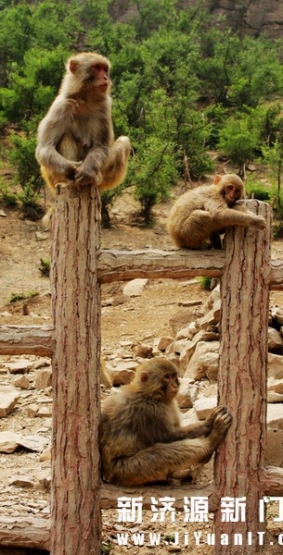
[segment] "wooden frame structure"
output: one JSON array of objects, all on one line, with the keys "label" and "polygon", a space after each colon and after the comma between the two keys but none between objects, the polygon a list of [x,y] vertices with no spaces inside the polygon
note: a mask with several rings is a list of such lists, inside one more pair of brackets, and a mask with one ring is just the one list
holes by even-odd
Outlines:
[{"label": "wooden frame structure", "polygon": [[[263,231],[239,227],[227,232],[225,251],[123,251],[101,250],[99,238],[100,203],[96,189],[85,187],[79,193],[66,187],[58,190],[52,234],[52,262],[51,281],[54,328],[46,327],[0,326],[0,355],[32,354],[52,356],[53,374],[53,408],[51,522],[36,518],[11,520],[0,516],[0,546],[10,545],[50,550],[52,555],[97,555],[100,551],[101,531],[100,508],[115,508],[118,495],[143,496],[143,508],[149,508],[151,496],[161,497],[168,492],[168,488],[119,488],[101,483],[100,476],[97,431],[100,408],[99,358],[100,354],[100,284],[139,277],[180,279],[202,275],[221,278],[221,334],[218,396],[220,403],[226,406],[233,416],[233,424],[218,452],[215,465],[215,483],[200,487],[186,487],[185,496],[209,496],[209,509],[215,512],[216,540],[215,552],[219,555],[241,555],[258,553],[260,548],[255,542],[253,546],[221,545],[221,534],[256,534],[263,527],[258,518],[258,504],[263,495],[283,495],[283,468],[265,468],[267,387],[267,334],[270,288],[283,290],[283,262],[270,260],[271,211],[267,204],[256,201],[247,201],[249,209],[264,216],[267,222],[267,229]],[[221,522],[220,497],[246,497],[246,522]],[[169,491],[176,499],[175,508],[182,508],[185,490],[180,487]]]}]

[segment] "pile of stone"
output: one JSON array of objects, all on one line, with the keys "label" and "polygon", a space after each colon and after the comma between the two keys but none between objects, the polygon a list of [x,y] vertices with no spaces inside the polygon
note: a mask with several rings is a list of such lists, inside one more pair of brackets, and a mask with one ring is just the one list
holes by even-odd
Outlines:
[{"label": "pile of stone", "polygon": [[[170,321],[172,335],[167,337],[155,338],[151,344],[144,343],[137,345],[132,345],[132,353],[128,355],[123,355],[120,359],[113,355],[106,362],[107,369],[112,377],[114,387],[129,382],[134,374],[136,366],[149,357],[164,355],[175,363],[181,377],[181,383],[178,401],[187,422],[205,419],[217,404],[217,384],[219,361],[219,332],[220,310],[220,295],[219,286],[213,290],[206,303],[180,309]],[[267,463],[276,466],[283,466],[283,309],[274,305],[270,310],[268,333],[268,389],[267,434],[268,440]],[[124,350],[131,345],[130,341],[120,345]]]}]

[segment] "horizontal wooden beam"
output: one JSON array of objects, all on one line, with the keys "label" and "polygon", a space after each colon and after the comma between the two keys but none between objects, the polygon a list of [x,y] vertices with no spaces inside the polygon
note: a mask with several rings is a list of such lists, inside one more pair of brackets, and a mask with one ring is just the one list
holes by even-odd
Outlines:
[{"label": "horizontal wooden beam", "polygon": [[109,283],[115,281],[121,281],[130,280],[136,278],[147,278],[152,279],[165,278],[180,279],[198,276],[220,277],[224,266],[226,258],[225,251],[213,251],[173,250],[169,251],[155,250],[138,250],[134,251],[122,250],[109,250],[103,249],[98,254],[98,278],[101,283]]},{"label": "horizontal wooden beam", "polygon": [[34,326],[36,325],[27,326],[9,325],[11,326],[1,325],[0,328],[0,355],[13,355],[32,354],[38,356],[52,356],[54,347],[53,332],[53,327],[49,326]]}]

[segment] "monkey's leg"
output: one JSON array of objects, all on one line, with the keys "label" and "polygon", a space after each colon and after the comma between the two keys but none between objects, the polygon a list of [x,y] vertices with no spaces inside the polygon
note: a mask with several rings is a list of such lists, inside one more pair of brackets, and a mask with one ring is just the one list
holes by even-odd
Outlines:
[{"label": "monkey's leg", "polygon": [[224,408],[219,408],[215,418],[213,428],[209,436],[205,438],[187,439],[166,444],[160,443],[146,449],[140,451],[134,455],[116,460],[113,466],[113,471],[110,480],[121,485],[139,485],[155,481],[166,480],[168,476],[176,471],[185,470],[200,463],[207,462],[220,442],[224,437],[231,423],[231,417]]},{"label": "monkey's leg", "polygon": [[127,173],[128,161],[131,150],[131,146],[128,137],[124,136],[120,136],[109,149],[107,158],[105,163],[102,169],[102,175],[103,173],[102,181],[99,186],[100,191],[113,188],[120,184],[124,179]]},{"label": "monkey's leg", "polygon": [[178,228],[178,232],[173,235],[178,245],[182,248],[201,249],[203,241],[209,238],[211,234],[215,232],[222,227],[215,223],[214,219],[208,211],[202,210],[194,210],[187,219],[183,221],[181,226]]}]

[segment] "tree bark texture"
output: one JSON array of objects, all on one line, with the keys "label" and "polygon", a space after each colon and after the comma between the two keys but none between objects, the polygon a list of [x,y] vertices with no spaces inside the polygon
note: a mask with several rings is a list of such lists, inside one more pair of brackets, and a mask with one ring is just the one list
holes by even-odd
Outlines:
[{"label": "tree bark texture", "polygon": [[100,513],[100,480],[98,438],[98,426],[100,410],[100,383],[99,370],[100,346],[100,318],[101,304],[96,263],[99,240],[100,203],[97,191],[94,187],[85,186],[78,192],[72,188],[58,188],[56,206],[52,227],[51,280],[52,307],[55,333],[55,345],[52,363],[53,369],[53,412],[52,457],[51,522],[51,555],[97,555],[100,551],[101,518]]},{"label": "tree bark texture", "polygon": [[[266,443],[267,371],[267,337],[269,302],[270,248],[270,210],[264,203],[255,203],[255,210],[266,218],[268,225],[266,230],[260,231],[250,228],[231,230],[226,237],[226,251],[230,258],[224,271],[221,282],[221,328],[220,361],[218,383],[219,403],[225,405],[234,418],[226,439],[220,446],[216,462],[215,481],[220,500],[226,497],[246,499],[246,512],[243,523],[241,517],[234,514],[232,522],[223,522],[221,508],[216,512],[215,527],[217,536],[216,551],[217,555],[242,555],[259,552],[256,544],[257,534],[262,529],[258,517],[259,501],[262,489],[260,481],[264,463]],[[246,545],[221,545],[221,534],[228,534],[231,539],[235,533],[243,535],[244,543],[248,532],[252,533],[255,543],[252,549]]]}]

